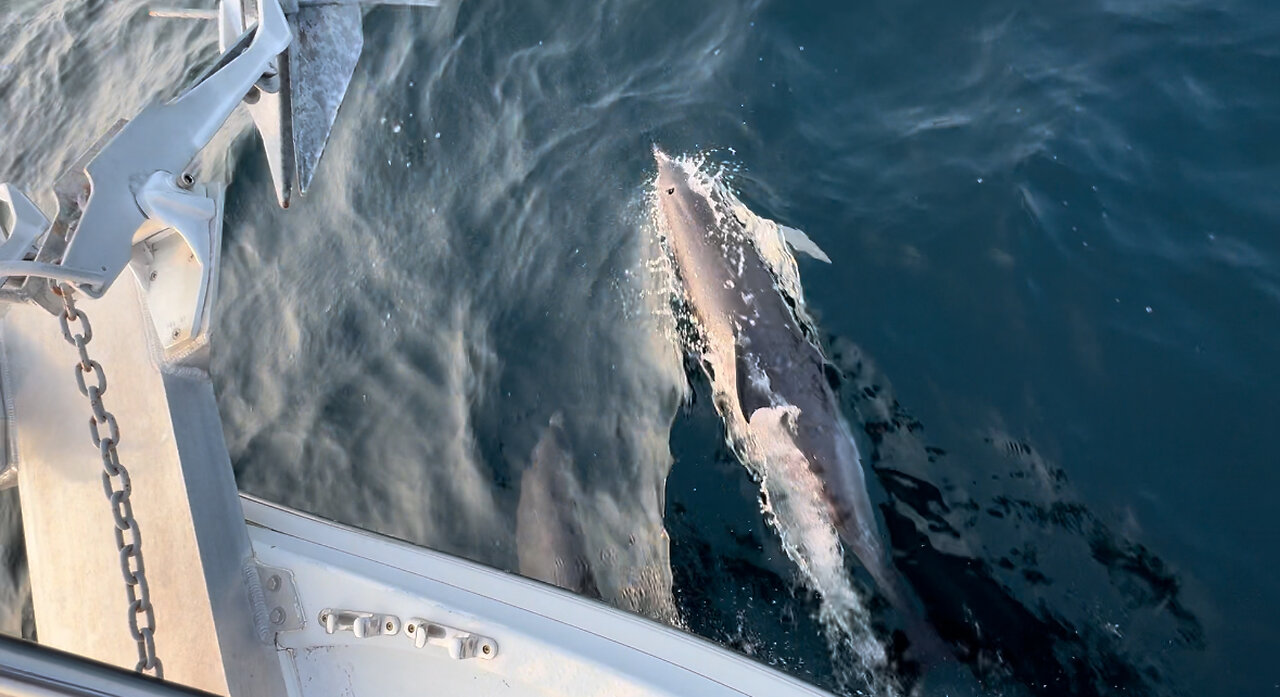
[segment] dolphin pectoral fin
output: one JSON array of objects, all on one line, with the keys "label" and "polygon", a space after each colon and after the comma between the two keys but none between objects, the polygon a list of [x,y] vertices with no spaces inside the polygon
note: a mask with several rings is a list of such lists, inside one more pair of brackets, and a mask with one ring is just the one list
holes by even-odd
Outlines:
[{"label": "dolphin pectoral fin", "polygon": [[803,253],[828,264],[832,263],[828,255],[801,230],[779,224],[779,229],[784,239],[795,251]]}]

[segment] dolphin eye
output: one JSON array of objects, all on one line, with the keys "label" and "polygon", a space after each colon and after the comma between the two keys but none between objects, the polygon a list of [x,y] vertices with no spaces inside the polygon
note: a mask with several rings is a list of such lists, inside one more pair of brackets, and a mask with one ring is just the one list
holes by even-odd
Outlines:
[{"label": "dolphin eye", "polygon": [[674,190],[674,187],[667,189],[667,193],[668,195],[672,195],[673,194],[675,189]]}]

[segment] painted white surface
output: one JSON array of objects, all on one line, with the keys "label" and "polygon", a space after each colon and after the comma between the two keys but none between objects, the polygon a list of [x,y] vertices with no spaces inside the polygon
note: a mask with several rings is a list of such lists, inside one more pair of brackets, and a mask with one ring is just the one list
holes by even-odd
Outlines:
[{"label": "painted white surface", "polygon": [[[581,696],[727,696],[812,697],[824,692],[691,635],[543,584],[432,551],[308,516],[246,496],[242,497],[255,554],[261,563],[292,570],[306,622],[302,630],[277,634],[277,644],[293,656],[302,696],[321,697],[410,690],[422,694]],[[347,633],[327,635],[317,619],[323,608],[338,608],[425,619],[495,638],[499,648],[494,660],[451,659],[441,647],[416,648],[407,633],[358,639]]]}]

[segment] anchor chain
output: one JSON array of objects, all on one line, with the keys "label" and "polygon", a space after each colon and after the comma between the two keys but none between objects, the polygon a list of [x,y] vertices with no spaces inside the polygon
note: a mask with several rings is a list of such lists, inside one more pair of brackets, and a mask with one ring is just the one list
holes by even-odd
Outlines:
[{"label": "anchor chain", "polygon": [[[89,422],[91,440],[100,453],[103,467],[102,479],[104,490],[110,502],[114,521],[114,531],[129,604],[127,617],[130,634],[136,642],[139,659],[134,670],[163,678],[163,666],[156,654],[154,638],[156,624],[143,562],[140,531],[130,502],[131,482],[129,472],[119,460],[117,448],[121,438],[115,416],[105,408],[101,397],[107,391],[107,381],[101,364],[88,356],[87,345],[94,337],[87,315],[75,306],[72,286],[60,283],[53,292],[63,300],[63,311],[58,315],[63,336],[79,353],[79,361],[75,368],[76,383],[82,395],[88,398],[92,411]],[[81,331],[73,333],[73,323],[77,323]]]}]

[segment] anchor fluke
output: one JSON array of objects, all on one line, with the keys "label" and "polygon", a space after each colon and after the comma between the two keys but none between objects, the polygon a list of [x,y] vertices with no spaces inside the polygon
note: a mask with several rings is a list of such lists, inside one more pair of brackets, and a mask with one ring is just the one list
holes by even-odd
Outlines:
[{"label": "anchor fluke", "polygon": [[[377,5],[437,6],[439,0],[278,0],[292,32],[292,41],[244,99],[262,141],[279,204],[287,209],[295,193],[302,195],[309,190],[363,48],[362,6]],[[257,23],[257,0],[221,0],[216,11],[154,8],[151,16],[196,19],[217,19],[221,48],[224,52]]]}]

